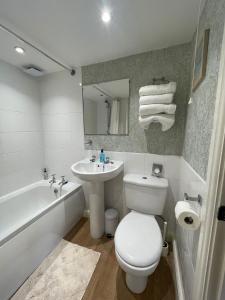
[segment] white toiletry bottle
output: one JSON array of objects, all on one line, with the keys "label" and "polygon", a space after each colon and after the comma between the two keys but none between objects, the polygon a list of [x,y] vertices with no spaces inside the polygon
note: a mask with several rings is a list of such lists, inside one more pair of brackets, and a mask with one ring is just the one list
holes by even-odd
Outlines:
[{"label": "white toiletry bottle", "polygon": [[47,180],[48,178],[48,173],[47,168],[44,168],[43,171],[43,176],[44,180]]}]

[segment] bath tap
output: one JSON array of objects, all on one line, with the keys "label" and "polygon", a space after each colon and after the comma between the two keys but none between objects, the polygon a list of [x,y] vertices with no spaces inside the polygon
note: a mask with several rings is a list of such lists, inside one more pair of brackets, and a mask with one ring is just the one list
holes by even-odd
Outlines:
[{"label": "bath tap", "polygon": [[68,182],[68,180],[65,180],[65,176],[61,176],[61,180],[58,184],[60,187],[60,198],[62,194],[62,189],[63,185],[67,184]]},{"label": "bath tap", "polygon": [[61,186],[59,187],[62,188],[62,186],[68,183],[68,180],[65,180],[65,176],[61,176],[62,180],[61,178],[61,181],[57,184]]},{"label": "bath tap", "polygon": [[56,184],[56,176],[55,178],[56,174],[52,174],[52,176],[51,174],[52,178],[49,182],[50,184],[50,189],[55,182]]}]

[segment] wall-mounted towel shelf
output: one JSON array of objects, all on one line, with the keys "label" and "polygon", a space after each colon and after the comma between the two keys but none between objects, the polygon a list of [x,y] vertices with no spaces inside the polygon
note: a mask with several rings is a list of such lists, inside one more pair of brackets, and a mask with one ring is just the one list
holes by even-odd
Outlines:
[{"label": "wall-mounted towel shelf", "polygon": [[149,125],[157,122],[161,124],[162,131],[166,131],[170,129],[174,125],[175,119],[176,104],[172,103],[174,95],[176,91],[176,82],[171,82],[165,79],[165,76],[160,78],[153,78],[152,84],[146,86],[140,87],[139,92],[139,120],[140,126],[144,129],[148,129]]},{"label": "wall-mounted towel shelf", "polygon": [[165,77],[162,77],[158,78],[153,78],[151,84],[156,85],[169,83],[170,81],[165,78]]}]

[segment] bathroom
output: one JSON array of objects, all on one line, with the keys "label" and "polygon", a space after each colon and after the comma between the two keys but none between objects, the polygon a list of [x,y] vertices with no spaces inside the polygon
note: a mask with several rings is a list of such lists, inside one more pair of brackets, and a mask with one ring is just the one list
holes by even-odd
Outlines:
[{"label": "bathroom", "polygon": [[225,0],[174,0],[167,3],[163,0],[117,1],[104,0],[51,1],[1,0],[0,5],[0,237],[0,300],[48,299],[119,300],[147,299],[164,300],[225,300],[225,247],[224,238],[225,202],[225,135]]}]

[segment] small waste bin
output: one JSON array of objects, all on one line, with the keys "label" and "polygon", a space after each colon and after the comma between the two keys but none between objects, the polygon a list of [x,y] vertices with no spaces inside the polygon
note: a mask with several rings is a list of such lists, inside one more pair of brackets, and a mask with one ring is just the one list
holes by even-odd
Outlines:
[{"label": "small waste bin", "polygon": [[110,238],[114,237],[115,232],[118,224],[119,218],[118,211],[116,209],[110,208],[105,211],[105,230],[106,236]]}]

